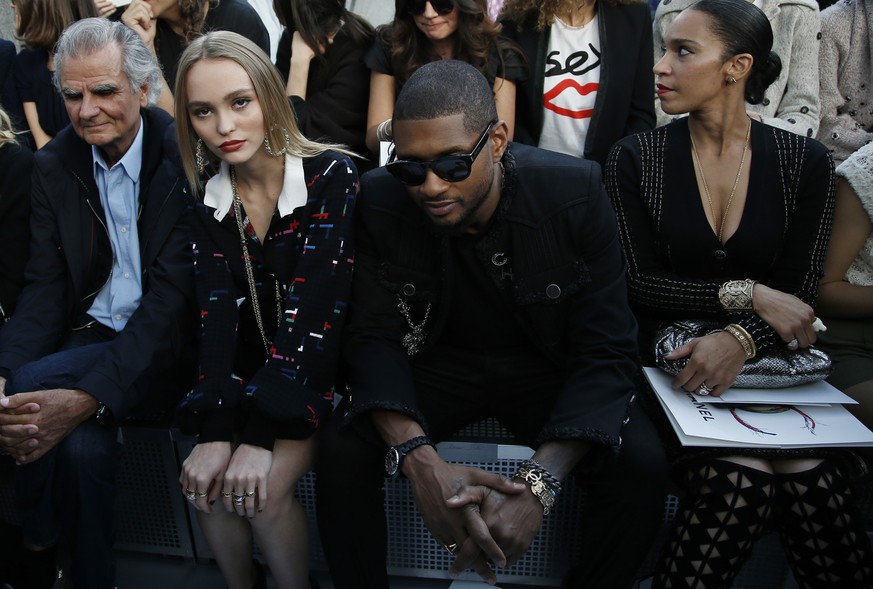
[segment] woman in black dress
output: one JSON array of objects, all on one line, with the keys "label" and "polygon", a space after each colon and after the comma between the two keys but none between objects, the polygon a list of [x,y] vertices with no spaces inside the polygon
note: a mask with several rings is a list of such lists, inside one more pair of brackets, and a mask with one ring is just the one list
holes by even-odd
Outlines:
[{"label": "woman in black dress", "polygon": [[[719,395],[733,383],[746,360],[780,346],[803,349],[815,341],[813,310],[834,208],[834,169],[827,149],[815,140],[756,122],[746,114],[745,101],[756,103],[781,70],[778,57],[771,52],[772,31],[764,13],[745,0],[702,0],[684,11],[667,30],[665,56],[655,65],[658,95],[665,113],[690,112],[686,119],[621,140],[609,155],[604,178],[618,218],[628,265],[630,300],[640,322],[644,364],[651,364],[652,337],[659,324],[690,318],[718,320],[724,328],[674,350],[672,358],[687,358],[687,363],[672,384],[701,395]],[[837,452],[739,452],[734,449],[708,449],[699,453],[677,452],[676,471],[686,495],[655,587],[729,587],[758,537],[771,525],[779,532],[796,579],[802,587],[869,587],[873,579],[873,558],[866,535],[854,515],[847,471]]]}]

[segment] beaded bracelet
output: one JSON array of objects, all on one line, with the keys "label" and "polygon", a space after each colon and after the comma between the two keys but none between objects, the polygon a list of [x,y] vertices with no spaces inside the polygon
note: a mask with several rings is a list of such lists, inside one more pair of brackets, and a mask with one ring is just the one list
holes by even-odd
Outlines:
[{"label": "beaded bracelet", "polygon": [[754,358],[757,352],[756,344],[750,334],[741,326],[737,324],[729,324],[724,329],[736,338],[743,348],[747,360]]}]

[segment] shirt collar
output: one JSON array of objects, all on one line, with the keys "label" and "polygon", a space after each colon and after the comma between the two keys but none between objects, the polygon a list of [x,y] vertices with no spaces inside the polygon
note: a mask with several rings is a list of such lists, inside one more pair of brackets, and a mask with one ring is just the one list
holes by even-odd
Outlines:
[{"label": "shirt collar", "polygon": [[[142,118],[140,115],[139,127],[138,131],[130,147],[124,155],[113,167],[121,166],[129,178],[134,182],[138,182],[140,175],[142,164],[143,146],[144,126]],[[98,166],[105,171],[110,170],[97,146],[92,145],[92,156],[94,167],[93,171],[96,177]]]},{"label": "shirt collar", "polygon": [[[283,187],[278,199],[278,208],[280,216],[284,217],[292,213],[294,209],[304,205],[308,197],[307,187],[304,176],[302,158],[285,154],[285,162]],[[226,162],[221,162],[219,172],[208,181],[205,187],[204,204],[215,209],[214,216],[218,221],[222,221],[233,205],[233,197],[230,179],[230,168]]]}]

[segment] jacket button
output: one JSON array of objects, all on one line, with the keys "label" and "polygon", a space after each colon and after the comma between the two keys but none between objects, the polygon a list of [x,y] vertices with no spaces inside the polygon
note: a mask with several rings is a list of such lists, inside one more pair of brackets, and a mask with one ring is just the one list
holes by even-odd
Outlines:
[{"label": "jacket button", "polygon": [[768,106],[770,104],[770,100],[766,98],[764,99],[763,99],[762,103],[764,106]]},{"label": "jacket button", "polygon": [[801,113],[805,114],[809,112],[809,108],[807,106],[803,106],[800,110]]},{"label": "jacket button", "polygon": [[561,288],[556,284],[549,284],[546,289],[546,293],[547,297],[554,300],[560,297],[561,293]]},{"label": "jacket button", "polygon": [[405,296],[410,297],[414,295],[416,291],[416,287],[412,284],[410,283],[406,283],[402,288],[402,292]]},{"label": "jacket button", "polygon": [[714,251],[714,256],[716,260],[723,260],[727,257],[727,253],[723,250],[719,249]]}]

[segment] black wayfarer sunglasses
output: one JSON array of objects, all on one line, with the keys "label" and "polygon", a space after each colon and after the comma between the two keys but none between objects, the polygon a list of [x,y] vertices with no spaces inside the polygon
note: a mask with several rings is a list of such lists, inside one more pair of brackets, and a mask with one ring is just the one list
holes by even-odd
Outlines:
[{"label": "black wayfarer sunglasses", "polygon": [[407,7],[407,13],[411,16],[417,16],[423,14],[426,9],[426,3],[430,1],[432,8],[440,15],[445,15],[450,13],[454,10],[455,6],[454,0],[409,0]]},{"label": "black wayfarer sunglasses", "polygon": [[425,181],[428,169],[432,170],[438,177],[448,182],[461,182],[470,176],[473,163],[485,145],[490,132],[497,121],[492,121],[481,135],[472,151],[467,154],[446,155],[435,160],[422,162],[396,159],[396,148],[392,150],[391,158],[385,167],[392,175],[406,185],[415,186],[421,185]]}]

